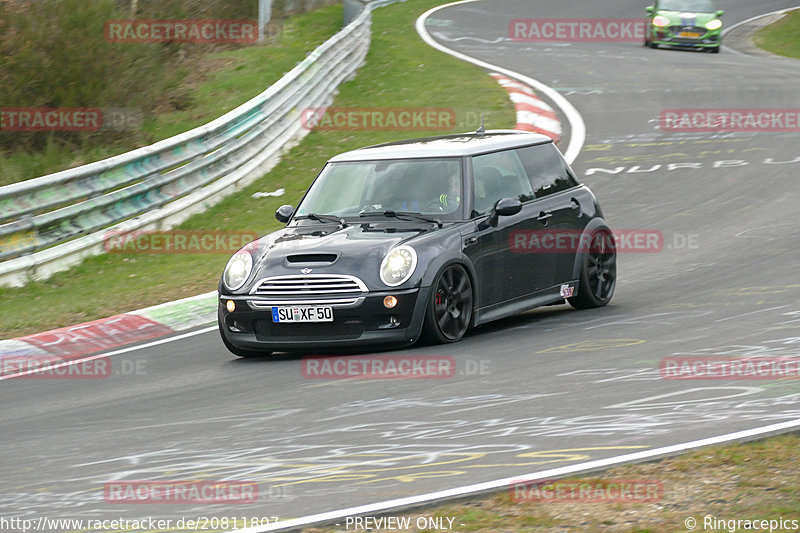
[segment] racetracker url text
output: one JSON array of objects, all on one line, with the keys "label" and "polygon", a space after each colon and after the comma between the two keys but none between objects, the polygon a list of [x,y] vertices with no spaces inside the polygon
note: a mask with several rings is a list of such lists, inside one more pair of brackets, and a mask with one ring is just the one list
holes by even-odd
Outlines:
[{"label": "racetracker url text", "polygon": [[213,531],[265,526],[279,522],[278,516],[262,517],[250,517],[246,516],[230,517],[208,517],[202,516],[194,518],[166,519],[159,519],[151,517],[140,519],[115,518],[111,519],[76,519],[41,517],[36,518],[0,517],[0,531],[7,533],[22,533],[78,530],[82,531],[153,530],[204,531]]}]

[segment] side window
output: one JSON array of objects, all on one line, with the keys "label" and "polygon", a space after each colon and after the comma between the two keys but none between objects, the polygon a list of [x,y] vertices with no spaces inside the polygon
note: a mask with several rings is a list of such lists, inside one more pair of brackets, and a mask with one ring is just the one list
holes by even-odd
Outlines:
[{"label": "side window", "polygon": [[500,198],[516,197],[523,201],[533,199],[533,192],[522,163],[514,150],[506,150],[472,157],[474,208],[473,216],[488,213]]},{"label": "side window", "polygon": [[552,143],[548,143],[517,149],[516,151],[525,169],[531,185],[537,198],[576,186],[578,183],[572,175],[567,164]]}]

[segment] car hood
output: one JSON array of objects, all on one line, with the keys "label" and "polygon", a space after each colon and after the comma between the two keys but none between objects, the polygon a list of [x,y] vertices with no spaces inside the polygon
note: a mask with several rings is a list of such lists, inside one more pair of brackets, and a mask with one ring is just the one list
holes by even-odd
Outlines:
[{"label": "car hood", "polygon": [[703,13],[684,11],[659,10],[657,14],[669,18],[672,23],[687,26],[702,26],[714,19],[718,18],[716,13]]},{"label": "car hood", "polygon": [[369,286],[380,286],[378,270],[385,255],[394,247],[417,236],[434,231],[435,225],[420,223],[400,223],[371,222],[351,225],[345,228],[330,224],[319,224],[288,227],[273,233],[257,241],[257,248],[253,252],[256,262],[251,282],[270,276],[296,274],[310,268],[314,274],[335,273],[346,273],[358,276]]}]

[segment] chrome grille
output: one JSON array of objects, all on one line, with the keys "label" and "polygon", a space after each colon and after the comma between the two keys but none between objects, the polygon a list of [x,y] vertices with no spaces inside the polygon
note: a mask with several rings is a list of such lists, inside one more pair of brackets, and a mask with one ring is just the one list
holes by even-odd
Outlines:
[{"label": "chrome grille", "polygon": [[250,294],[264,300],[259,304],[276,303],[288,304],[295,303],[336,303],[340,304],[353,303],[368,292],[366,285],[359,279],[353,276],[345,275],[312,274],[308,275],[296,275],[276,276],[263,279],[254,286]]},{"label": "chrome grille", "polygon": [[699,34],[701,36],[705,35],[708,31],[706,28],[697,26],[685,25],[675,25],[668,28],[673,34],[677,36],[682,31],[690,32]]}]

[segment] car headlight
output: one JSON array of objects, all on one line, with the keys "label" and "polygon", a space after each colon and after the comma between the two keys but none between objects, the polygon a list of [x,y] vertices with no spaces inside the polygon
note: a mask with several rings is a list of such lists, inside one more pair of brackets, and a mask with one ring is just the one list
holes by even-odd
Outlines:
[{"label": "car headlight", "polygon": [[380,267],[380,279],[388,286],[396,286],[401,284],[407,280],[413,273],[417,264],[417,256],[415,251],[412,247],[405,245],[401,245],[391,250],[384,258]]},{"label": "car headlight", "polygon": [[240,250],[230,258],[225,268],[223,276],[223,282],[228,289],[233,291],[239,289],[245,282],[251,273],[253,262],[251,254],[245,250]]},{"label": "car headlight", "polygon": [[657,15],[653,20],[652,22],[654,26],[661,27],[665,27],[669,25],[671,21],[670,20],[670,19],[666,17],[661,15]]},{"label": "car headlight", "polygon": [[722,21],[719,19],[715,19],[710,21],[706,24],[706,28],[709,30],[714,30],[719,29],[722,25]]}]

